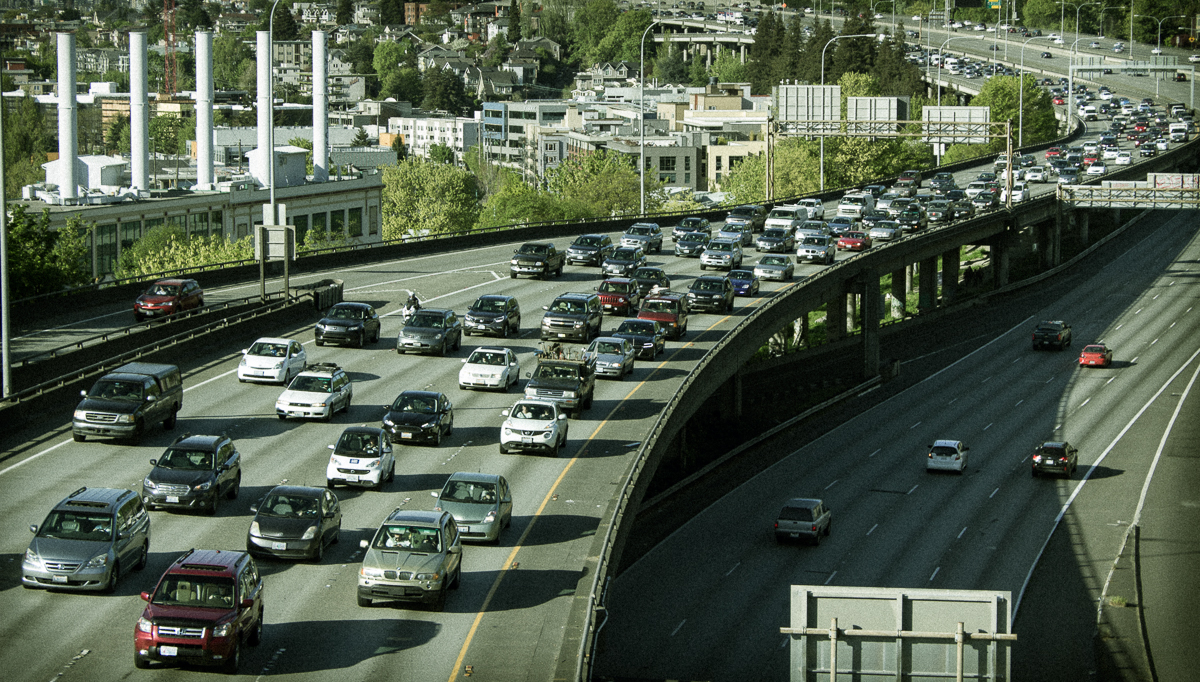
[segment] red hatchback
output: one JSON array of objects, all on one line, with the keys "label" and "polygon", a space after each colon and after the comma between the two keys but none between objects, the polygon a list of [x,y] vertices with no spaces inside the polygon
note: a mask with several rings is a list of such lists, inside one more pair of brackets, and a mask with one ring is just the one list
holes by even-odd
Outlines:
[{"label": "red hatchback", "polygon": [[1087,345],[1083,348],[1079,358],[1079,366],[1086,366],[1107,367],[1111,366],[1113,353],[1111,349],[1102,344]]},{"label": "red hatchback", "polygon": [[838,250],[860,251],[864,251],[868,249],[873,245],[870,236],[865,232],[854,231],[845,233],[838,239],[837,246]]},{"label": "red hatchback", "polygon": [[169,316],[182,311],[200,308],[204,305],[204,294],[199,284],[194,279],[163,279],[155,282],[133,304],[134,318],[139,322],[147,318]]},{"label": "red hatchback", "polygon": [[[1057,158],[1061,156],[1061,149],[1057,147],[1052,147],[1045,151],[1044,159],[1048,159]],[[1057,101],[1054,103],[1062,103]]]},{"label": "red hatchback", "polygon": [[148,668],[153,661],[219,666],[227,673],[236,673],[240,665],[242,644],[257,645],[261,641],[263,625],[263,582],[253,558],[247,552],[193,549],[178,558],[163,574],[153,592],[142,592],[140,597],[148,603],[135,627],[134,663],[137,668]]}]

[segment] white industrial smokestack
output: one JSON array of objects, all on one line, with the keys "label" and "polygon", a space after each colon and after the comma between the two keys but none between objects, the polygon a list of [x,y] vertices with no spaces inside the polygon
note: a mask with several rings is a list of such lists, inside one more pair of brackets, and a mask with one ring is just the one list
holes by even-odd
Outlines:
[{"label": "white industrial smokestack", "polygon": [[145,32],[131,32],[129,36],[130,54],[131,178],[132,187],[139,190],[149,190],[148,167],[148,149],[149,145],[148,116],[147,44]]},{"label": "white industrial smokestack", "polygon": [[257,179],[260,185],[267,185],[269,170],[274,162],[274,153],[272,149],[270,116],[272,107],[271,84],[272,65],[271,60],[271,33],[267,31],[257,31],[257,138],[259,154],[264,165],[261,166],[261,174]]},{"label": "white industrial smokestack", "polygon": [[71,33],[58,33],[57,38],[58,107],[59,165],[58,183],[60,196],[64,202],[77,199],[77,184],[75,168],[77,162],[76,113],[76,71],[75,36]]},{"label": "white industrial smokestack", "polygon": [[196,109],[197,159],[198,160],[197,185],[199,189],[211,189],[214,180],[213,161],[213,108],[214,92],[212,68],[212,44],[213,36],[211,32],[197,31],[195,35],[196,45],[197,92]]},{"label": "white industrial smokestack", "polygon": [[324,182],[328,180],[328,133],[327,74],[326,31],[312,31],[313,53],[313,179],[317,182]]}]

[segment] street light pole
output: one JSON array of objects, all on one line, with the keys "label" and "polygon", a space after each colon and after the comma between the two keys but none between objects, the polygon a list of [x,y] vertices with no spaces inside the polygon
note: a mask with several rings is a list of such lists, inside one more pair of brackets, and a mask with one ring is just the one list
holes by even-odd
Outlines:
[{"label": "street light pole", "polygon": [[1075,54],[1078,54],[1077,44],[1081,38],[1080,23],[1080,12],[1082,7],[1090,5],[1102,5],[1102,2],[1088,2],[1086,3],[1082,3],[1076,6],[1077,11],[1076,20],[1076,31],[1077,37],[1075,42],[1072,46]]},{"label": "street light pole", "polygon": [[644,50],[645,40],[652,27],[660,22],[656,20],[650,23],[646,28],[641,39],[641,49],[639,99],[638,113],[639,117],[639,153],[640,199],[640,214],[644,216],[646,212],[645,197],[645,168],[644,125],[645,118],[644,105],[645,59]]},{"label": "street light pole", "polygon": [[[821,86],[825,86],[825,53],[829,46],[840,39],[857,38],[876,38],[878,34],[857,34],[853,35],[846,35],[836,36],[829,40],[824,47],[821,54]],[[825,186],[825,168],[824,164],[825,148],[825,137],[823,129],[820,136],[820,190],[824,192]]]},{"label": "street light pole", "polygon": [[[275,0],[271,8],[269,18],[269,28],[268,32],[270,36],[268,54],[269,76],[266,86],[268,91],[268,119],[270,127],[270,148],[267,152],[268,170],[268,179],[270,187],[269,201],[270,205],[271,225],[275,224],[278,217],[275,194],[275,159],[273,81],[274,72],[273,51],[273,22],[275,10],[280,0]],[[263,245],[264,256],[265,260],[266,245]]]},{"label": "street light pole", "polygon": [[1018,75],[1019,91],[1019,107],[1018,142],[1018,150],[1023,146],[1023,117],[1024,109],[1023,105],[1024,83],[1025,74],[1024,69],[1024,54],[1025,48],[1029,42],[1039,39],[1049,39],[1041,36],[1035,36],[1025,40],[1021,49],[1021,67]]}]

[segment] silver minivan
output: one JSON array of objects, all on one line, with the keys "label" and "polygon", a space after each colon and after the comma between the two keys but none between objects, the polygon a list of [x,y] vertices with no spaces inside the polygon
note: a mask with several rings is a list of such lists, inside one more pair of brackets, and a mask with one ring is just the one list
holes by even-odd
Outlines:
[{"label": "silver minivan", "polygon": [[29,529],[36,535],[26,551],[22,567],[22,584],[27,588],[47,588],[67,590],[112,592],[123,573],[144,568],[147,562],[150,537],[150,519],[137,492],[125,489],[93,488],[81,487],[56,505],[40,526],[32,525]]}]

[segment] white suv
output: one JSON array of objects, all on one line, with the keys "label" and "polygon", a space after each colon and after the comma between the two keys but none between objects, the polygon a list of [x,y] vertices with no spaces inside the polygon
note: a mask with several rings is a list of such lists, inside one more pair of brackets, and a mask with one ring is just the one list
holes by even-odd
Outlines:
[{"label": "white suv", "polygon": [[511,409],[501,412],[506,419],[501,428],[499,449],[501,454],[506,454],[513,450],[533,450],[546,452],[556,457],[566,443],[568,435],[567,413],[559,408],[558,404],[552,401],[524,399],[515,403]]},{"label": "white suv", "polygon": [[343,370],[333,363],[315,363],[296,377],[276,401],[276,414],[281,421],[289,417],[308,418],[316,418],[327,422],[335,412],[349,409],[353,392],[352,383]]}]

